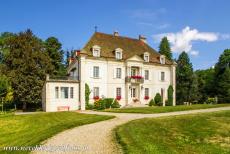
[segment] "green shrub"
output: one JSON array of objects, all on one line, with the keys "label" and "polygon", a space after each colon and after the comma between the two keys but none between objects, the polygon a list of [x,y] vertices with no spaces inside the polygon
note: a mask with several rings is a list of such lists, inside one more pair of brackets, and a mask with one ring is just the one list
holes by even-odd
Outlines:
[{"label": "green shrub", "polygon": [[154,106],[155,104],[155,103],[153,99],[151,99],[149,103],[149,106]]},{"label": "green shrub", "polygon": [[216,104],[217,103],[215,98],[213,98],[209,97],[206,101],[205,103],[208,104]]},{"label": "green shrub", "polygon": [[165,104],[168,106],[172,106],[173,104],[173,90],[174,92],[172,85],[169,86],[167,92],[168,90],[168,102]]},{"label": "green shrub", "polygon": [[89,85],[86,83],[85,86],[85,96],[86,110],[87,108],[89,109],[93,106],[89,105],[89,96],[91,92],[90,91]]},{"label": "green shrub", "polygon": [[165,101],[165,106],[172,106],[172,104],[168,102],[170,101],[166,100]]},{"label": "green shrub", "polygon": [[162,99],[160,94],[158,92],[154,98],[154,101],[156,105],[160,106],[164,105],[162,103]]},{"label": "green shrub", "polygon": [[121,104],[120,106],[119,102],[115,99],[111,106],[113,108],[120,108]]},{"label": "green shrub", "polygon": [[102,110],[105,109],[105,101],[102,99],[99,100],[94,102],[94,109],[98,110]]},{"label": "green shrub", "polygon": [[104,99],[105,105],[105,107],[106,109],[111,107],[112,103],[114,99],[112,98],[106,98]]},{"label": "green shrub", "polygon": [[86,110],[92,110],[94,107],[94,105],[89,103],[90,104],[86,104]]}]

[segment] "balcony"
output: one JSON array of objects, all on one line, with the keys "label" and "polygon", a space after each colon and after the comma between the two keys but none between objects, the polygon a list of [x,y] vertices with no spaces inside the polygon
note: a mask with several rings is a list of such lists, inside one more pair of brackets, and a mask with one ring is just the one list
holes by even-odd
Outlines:
[{"label": "balcony", "polygon": [[144,78],[141,76],[126,76],[125,81],[129,83],[138,83],[139,84],[144,82]]}]

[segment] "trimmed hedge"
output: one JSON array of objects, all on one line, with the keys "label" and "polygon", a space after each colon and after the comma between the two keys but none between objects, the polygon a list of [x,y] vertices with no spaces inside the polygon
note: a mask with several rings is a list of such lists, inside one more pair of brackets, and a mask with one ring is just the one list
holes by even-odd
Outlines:
[{"label": "trimmed hedge", "polygon": [[106,99],[101,99],[99,100],[94,102],[94,109],[99,110],[101,110],[111,108],[120,108],[120,104],[119,103],[116,99],[110,98],[104,98]]}]

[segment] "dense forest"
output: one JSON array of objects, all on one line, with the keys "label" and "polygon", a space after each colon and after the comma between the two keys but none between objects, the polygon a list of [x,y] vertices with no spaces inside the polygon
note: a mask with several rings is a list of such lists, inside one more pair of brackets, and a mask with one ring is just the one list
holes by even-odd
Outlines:
[{"label": "dense forest", "polygon": [[[5,32],[0,34],[0,95],[1,101],[5,103],[7,108],[13,108],[15,104],[19,108],[26,110],[29,108],[41,108],[41,95],[42,87],[45,81],[46,74],[58,76],[65,76],[68,63],[68,58],[73,55],[73,51],[63,51],[61,42],[55,37],[49,37],[45,41],[34,35],[32,31],[29,29],[23,32],[15,33]],[[184,102],[201,103],[211,103],[215,102],[222,103],[230,103],[230,49],[224,50],[214,68],[210,68],[206,70],[198,70],[194,71],[189,56],[186,52],[182,52],[177,59],[173,59],[169,43],[166,37],[164,37],[159,46],[159,53],[165,55],[168,59],[173,60],[177,63],[176,75],[177,83],[176,90],[177,104],[183,104]]]}]

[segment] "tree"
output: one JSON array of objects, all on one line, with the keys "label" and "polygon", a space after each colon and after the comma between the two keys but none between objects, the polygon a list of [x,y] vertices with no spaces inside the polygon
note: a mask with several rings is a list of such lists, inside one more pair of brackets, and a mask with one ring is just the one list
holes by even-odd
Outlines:
[{"label": "tree", "polygon": [[179,57],[177,61],[176,77],[177,87],[176,94],[177,100],[177,104],[182,104],[186,101],[187,102],[191,101],[192,95],[191,97],[191,93],[192,89],[191,89],[193,81],[193,70],[192,65],[190,62],[190,60],[188,55],[186,52],[182,52],[179,56]]},{"label": "tree", "polygon": [[215,97],[216,94],[214,88],[215,90],[216,84],[215,86],[214,76],[215,70],[212,68],[208,68],[210,69],[203,70],[199,70],[195,71],[196,77],[197,75],[198,89],[198,102],[202,103],[206,101],[209,97]]},{"label": "tree", "polygon": [[167,37],[163,37],[160,44],[159,49],[159,53],[166,56],[169,60],[172,60],[172,53],[170,47],[169,41],[168,41]]},{"label": "tree", "polygon": [[14,90],[14,97],[16,101],[23,104],[23,110],[27,110],[27,104],[32,103],[41,103],[41,95],[42,87],[44,83],[46,74],[51,72],[53,69],[50,60],[49,56],[44,51],[44,47],[42,41],[33,34],[31,30],[26,30],[25,32],[21,32],[14,37],[7,40],[6,44],[8,48],[10,54],[6,55],[5,61],[7,76],[11,83]]},{"label": "tree", "polygon": [[171,84],[168,88],[167,92],[168,94],[168,105],[171,106],[173,105],[173,93],[174,91],[172,86]]},{"label": "tree", "polygon": [[224,72],[220,77],[217,85],[218,89],[218,101],[222,103],[230,103],[230,68],[228,67],[227,67]]},{"label": "tree", "polygon": [[51,64],[52,64],[54,69],[52,73],[52,74],[56,75],[60,75],[61,76],[66,74],[66,72],[63,62],[63,53],[64,53],[62,49],[62,45],[57,38],[53,37],[49,37],[49,38],[45,40],[45,50],[49,56],[51,60]]},{"label": "tree", "polygon": [[230,64],[230,49],[225,49],[227,50],[224,50],[223,54],[220,55],[218,62],[215,66],[215,81],[216,85],[217,85],[215,89],[216,93],[218,96],[218,101],[220,102],[224,102],[229,103],[230,101],[230,74],[229,70]]},{"label": "tree", "polygon": [[0,78],[0,98],[2,105],[2,112],[3,110],[3,106],[4,102],[11,102],[13,99],[13,91],[11,87],[10,83],[8,79],[5,75],[1,75]]}]

